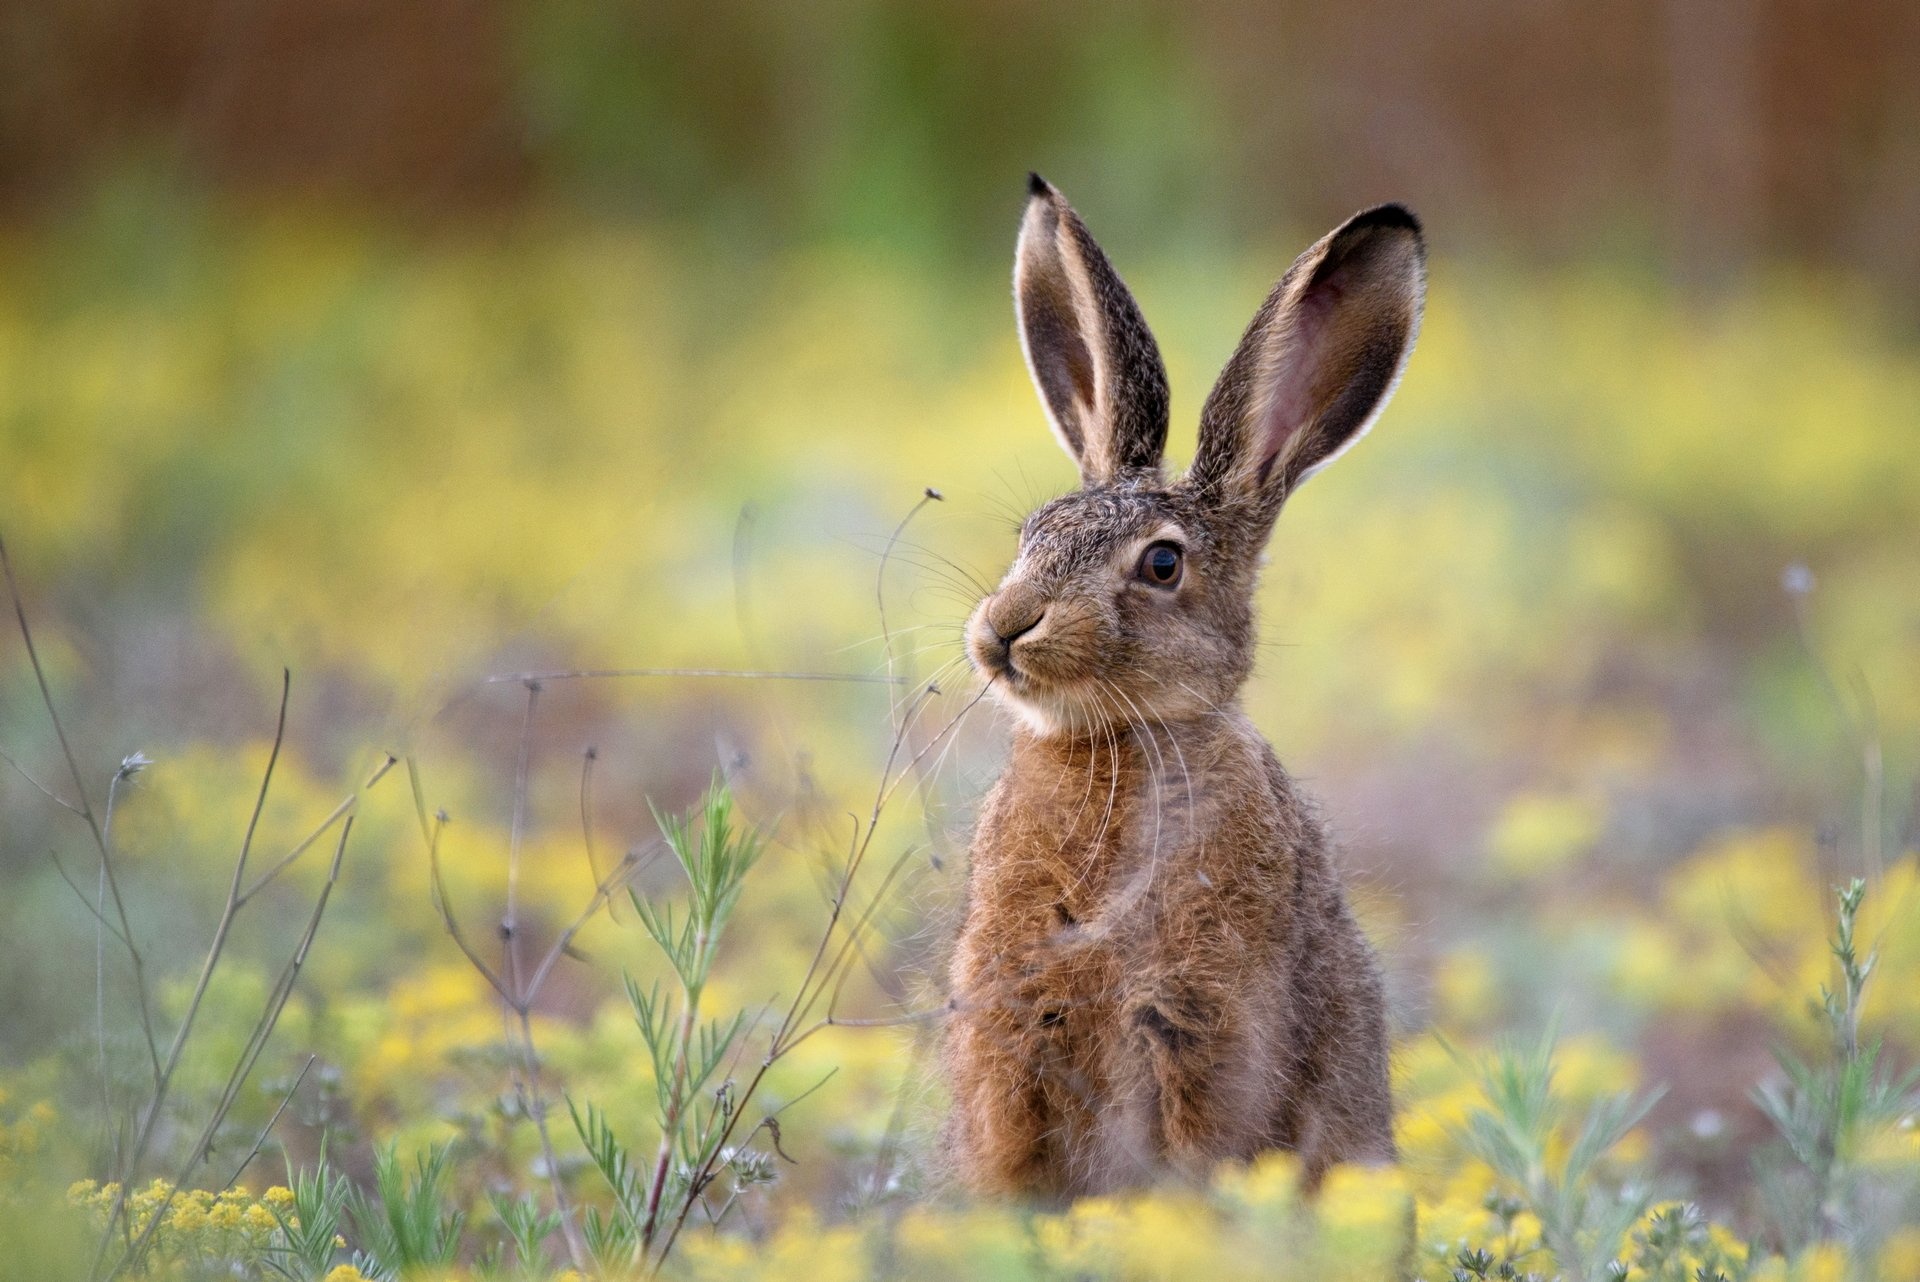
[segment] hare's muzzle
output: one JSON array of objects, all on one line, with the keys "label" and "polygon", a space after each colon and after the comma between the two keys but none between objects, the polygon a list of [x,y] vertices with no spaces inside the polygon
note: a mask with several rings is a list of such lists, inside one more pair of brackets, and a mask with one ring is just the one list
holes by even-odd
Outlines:
[{"label": "hare's muzzle", "polygon": [[1045,617],[1048,602],[1034,594],[1008,589],[986,599],[976,614],[969,638],[974,660],[981,667],[997,675],[1020,676],[1014,657],[1015,644],[1036,629]]}]

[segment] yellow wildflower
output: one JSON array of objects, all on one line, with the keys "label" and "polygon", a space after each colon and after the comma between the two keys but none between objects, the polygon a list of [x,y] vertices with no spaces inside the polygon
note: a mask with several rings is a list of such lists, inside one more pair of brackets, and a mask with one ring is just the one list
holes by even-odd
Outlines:
[{"label": "yellow wildflower", "polygon": [[170,1211],[167,1223],[171,1228],[184,1233],[194,1233],[206,1228],[210,1222],[206,1203],[202,1199],[184,1198]]}]

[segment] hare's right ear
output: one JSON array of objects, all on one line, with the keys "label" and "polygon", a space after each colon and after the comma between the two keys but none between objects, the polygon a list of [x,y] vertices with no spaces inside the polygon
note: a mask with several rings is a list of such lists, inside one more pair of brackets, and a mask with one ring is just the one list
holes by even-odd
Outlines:
[{"label": "hare's right ear", "polygon": [[1401,205],[1384,205],[1356,215],[1299,256],[1259,310],[1203,408],[1198,450],[1187,482],[1215,503],[1253,502],[1271,518],[1291,490],[1358,440],[1385,406],[1413,348],[1423,309],[1425,290],[1425,247],[1417,219]]},{"label": "hare's right ear", "polygon": [[1056,436],[1078,463],[1085,486],[1109,484],[1129,472],[1157,474],[1168,431],[1169,403],[1167,380],[1158,348],[1129,291],[1062,195],[1036,174],[1030,176],[1030,196],[1018,242],[1014,278],[1016,311],[1024,355]]}]

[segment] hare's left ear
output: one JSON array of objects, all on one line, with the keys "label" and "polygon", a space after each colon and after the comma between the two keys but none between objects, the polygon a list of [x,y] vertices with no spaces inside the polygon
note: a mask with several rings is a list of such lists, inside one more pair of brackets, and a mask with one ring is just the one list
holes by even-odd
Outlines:
[{"label": "hare's left ear", "polygon": [[1419,222],[1402,206],[1389,204],[1356,215],[1301,255],[1260,308],[1203,408],[1198,451],[1187,482],[1218,504],[1254,499],[1275,514],[1288,493],[1364,435],[1387,402],[1413,348],[1424,306],[1425,251]]},{"label": "hare's left ear", "polygon": [[1018,241],[1014,278],[1016,311],[1024,355],[1056,436],[1078,463],[1085,487],[1110,483],[1127,473],[1157,474],[1168,431],[1169,399],[1167,380],[1158,348],[1131,295],[1064,196],[1036,174],[1030,176],[1030,196]]}]

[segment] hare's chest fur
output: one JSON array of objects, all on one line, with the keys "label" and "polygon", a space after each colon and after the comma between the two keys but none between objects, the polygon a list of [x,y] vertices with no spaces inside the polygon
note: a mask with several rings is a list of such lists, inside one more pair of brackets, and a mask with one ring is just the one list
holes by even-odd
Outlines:
[{"label": "hare's chest fur", "polygon": [[[1286,908],[1293,889],[1293,853],[1279,831],[1254,820],[1265,808],[1245,805],[1245,787],[1266,791],[1261,745],[1236,742],[1239,736],[1151,739],[1120,735],[1090,744],[1024,744],[989,801],[974,848],[969,913],[953,968],[957,1045],[1004,1066],[987,1090],[1024,1092],[1049,1129],[1043,1146],[1058,1172],[1039,1184],[1082,1192],[1150,1179],[1169,1148],[1185,1144],[1184,1125],[1192,1089],[1166,1077],[1174,1061],[1204,1077],[1207,1100],[1240,1112],[1240,1132],[1257,1146],[1272,1141],[1273,1097],[1284,1081]],[[1203,767],[1216,782],[1224,769],[1236,786],[1217,792],[1200,789],[1191,771]]]},{"label": "hare's chest fur", "polygon": [[1288,861],[1273,832],[1235,832],[1236,798],[1244,804],[1243,787],[1266,788],[1264,776],[1242,777],[1223,790],[1217,781],[1222,759],[1248,755],[1206,738],[1117,731],[1093,742],[1023,743],[992,796],[973,850],[976,864],[989,866],[1001,889],[1025,891],[978,907],[986,921],[1028,922],[1026,897],[1051,900],[1061,947],[1093,947],[1127,955],[1147,946],[1169,885],[1191,885],[1225,901],[1270,879],[1274,864]]}]

